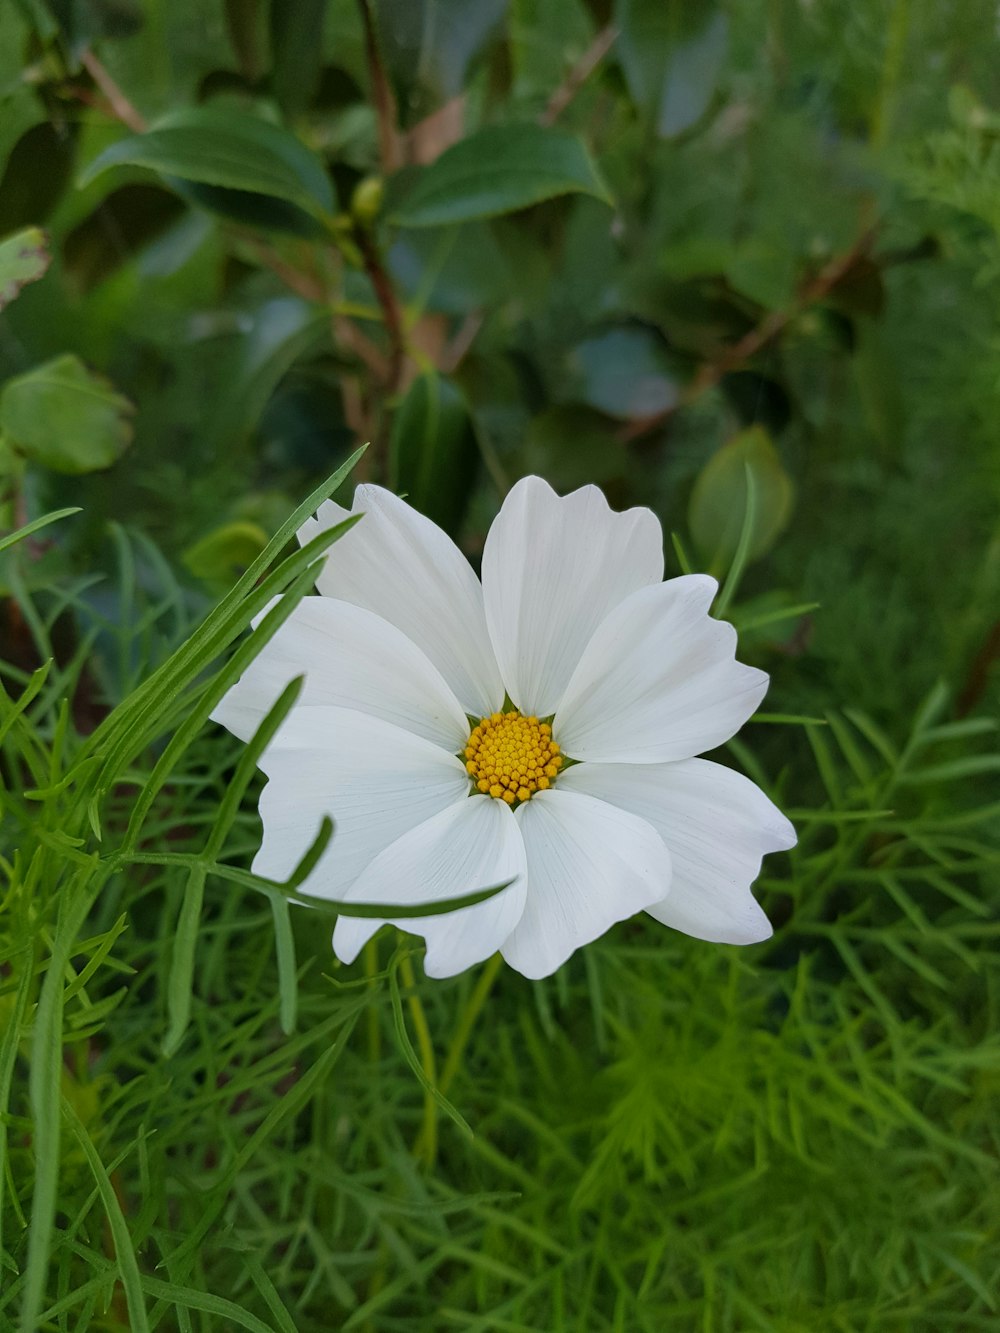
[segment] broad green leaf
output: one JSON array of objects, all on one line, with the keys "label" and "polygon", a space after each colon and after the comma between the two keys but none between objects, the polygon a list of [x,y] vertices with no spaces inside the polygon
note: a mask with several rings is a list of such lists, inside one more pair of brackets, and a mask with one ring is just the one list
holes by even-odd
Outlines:
[{"label": "broad green leaf", "polygon": [[48,269],[51,257],[48,251],[45,234],[38,227],[29,227],[0,242],[0,311],[14,300],[25,285],[41,278]]},{"label": "broad green leaf", "polygon": [[0,429],[12,447],[27,460],[61,473],[82,474],[106,468],[116,461],[131,441],[133,405],[103,377],[89,370],[76,356],[67,353],[7,382],[0,393]]},{"label": "broad green leaf", "polygon": [[615,439],[615,427],[606,415],[580,404],[557,404],[531,418],[518,454],[522,473],[542,475],[559,491],[569,491],[590,482],[602,485],[622,476],[628,461],[628,453],[624,445]]},{"label": "broad green leaf", "polygon": [[558,131],[527,124],[488,126],[450,148],[422,173],[394,218],[400,225],[418,227],[461,222],[513,212],[567,193],[588,193],[610,203],[610,195],[581,139]]},{"label": "broad green leaf", "polygon": [[632,99],[650,116],[659,135],[667,138],[680,134],[701,119],[711,100],[726,52],[728,30],[727,17],[712,4],[694,4],[687,0],[617,0],[615,15],[619,30],[617,50]]},{"label": "broad green leaf", "polygon": [[689,525],[692,537],[714,571],[735,554],[747,509],[747,468],[752,473],[754,485],[753,528],[748,547],[748,559],[758,558],[770,548],[788,521],[793,503],[793,485],[767,432],[758,426],[742,432],[724,445],[709,459],[696,480],[689,507]]},{"label": "broad green leaf", "polygon": [[578,344],[570,354],[570,368],[576,387],[575,396],[590,406],[613,416],[625,419],[649,417],[669,409],[677,402],[680,388],[680,376],[662,339],[650,329],[637,326],[607,330]]},{"label": "broad green leaf", "polygon": [[267,70],[267,34],[266,30],[267,8],[266,0],[224,0],[223,5],[227,34],[242,75],[249,83],[255,83]]},{"label": "broad green leaf", "polygon": [[381,45],[387,65],[398,90],[406,119],[418,118],[443,101],[459,95],[466,86],[469,67],[497,29],[508,6],[507,0],[375,0]]},{"label": "broad green leaf", "polygon": [[184,565],[197,577],[211,584],[227,586],[248,567],[267,545],[268,535],[258,524],[243,520],[237,520],[215,528],[186,549],[181,556]]},{"label": "broad green leaf", "polygon": [[272,84],[277,100],[287,115],[295,116],[304,110],[315,92],[322,64],[324,22],[326,14],[326,0],[295,0],[295,3],[272,3],[270,7],[270,37],[273,56]]},{"label": "broad green leaf", "polygon": [[325,311],[296,297],[277,297],[263,303],[253,311],[252,327],[233,349],[226,362],[223,389],[205,420],[204,435],[207,446],[217,451],[223,451],[241,442],[257,425],[271,395],[281,379],[303,353],[329,334],[329,316]]},{"label": "broad green leaf", "polygon": [[86,293],[131,262],[135,262],[145,249],[182,221],[191,222],[191,215],[181,198],[156,183],[136,183],[125,185],[102,198],[90,213],[64,237],[61,249],[64,271],[78,293]]},{"label": "broad green leaf", "polygon": [[251,114],[226,107],[205,106],[170,113],[147,132],[120,140],[101,153],[82,175],[81,184],[85,186],[110,168],[123,165],[151,169],[172,182],[180,180],[200,203],[228,216],[243,217],[248,202],[243,196],[260,196],[252,201],[259,212],[267,200],[259,225],[297,231],[328,217],[334,207],[333,187],[321,161],[291,132]]},{"label": "broad green leaf", "polygon": [[28,226],[45,223],[59,204],[72,180],[79,127],[71,125],[61,129],[47,123],[29,125],[12,144],[6,137],[8,129],[5,119],[9,114],[16,125],[17,115],[9,111],[5,101],[0,118],[0,147],[9,151],[0,182],[0,233],[12,232]]},{"label": "broad green leaf", "polygon": [[585,0],[515,0],[507,24],[509,55],[514,96],[521,101],[544,106],[555,88],[560,85],[595,40],[595,24]]},{"label": "broad green leaf", "polygon": [[477,457],[475,439],[467,406],[461,392],[446,378],[432,372],[420,376],[413,382],[394,419],[391,438],[393,488],[406,495],[411,504],[445,529],[454,531],[459,525],[468,497]]}]

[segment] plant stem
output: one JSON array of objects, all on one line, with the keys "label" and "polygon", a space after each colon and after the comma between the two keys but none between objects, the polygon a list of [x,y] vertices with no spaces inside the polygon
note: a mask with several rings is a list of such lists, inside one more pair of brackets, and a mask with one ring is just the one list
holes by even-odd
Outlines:
[{"label": "plant stem", "polygon": [[[368,1055],[373,1071],[381,1057],[381,1032],[377,1007],[373,1002],[368,1012]],[[366,943],[363,954],[365,974],[373,1001],[377,990],[376,977],[378,970],[378,945],[374,937]]]},{"label": "plant stem", "polygon": [[115,117],[129,128],[138,133],[144,132],[147,127],[146,121],[125,95],[102,63],[89,47],[83,50],[80,57],[82,63],[107,101]]},{"label": "plant stem", "polygon": [[369,0],[358,0],[364,33],[366,58],[372,90],[372,97],[377,120],[380,158],[383,173],[394,171],[400,164],[399,142],[396,127],[396,108],[395,99],[383,63],[375,24]]},{"label": "plant stem", "polygon": [[[355,230],[355,239],[381,310],[388,344],[388,352],[384,386],[386,398],[391,399],[401,387],[406,355],[406,348],[401,309],[392,281],[384,265],[374,235],[359,225]],[[372,433],[371,464],[375,480],[387,485],[389,478],[389,439],[386,415],[383,409]]]},{"label": "plant stem", "polygon": [[447,1055],[438,1086],[440,1093],[445,1095],[459,1069],[464,1052],[476,1020],[491,990],[502,964],[502,955],[498,952],[486,962],[474,988],[462,1012]]},{"label": "plant stem", "polygon": [[641,437],[660,426],[680,409],[690,405],[730,373],[740,368],[776,340],[797,317],[812,306],[826,299],[837,285],[850,275],[857,265],[868,258],[877,230],[873,226],[865,229],[850,250],[833,258],[810,280],[801,288],[795,300],[788,307],[770,312],[759,324],[743,337],[723,350],[716,359],[703,363],[685,390],[674,403],[656,414],[628,421],[618,432],[618,438],[625,443]]},{"label": "plant stem", "polygon": [[567,107],[590,76],[597,68],[611,49],[620,33],[615,24],[608,24],[598,32],[591,44],[570,70],[563,82],[551,95],[540,118],[541,125],[550,126]]},{"label": "plant stem", "polygon": [[[429,1084],[436,1085],[436,1062],[431,1035],[417,987],[412,964],[408,956],[404,956],[400,963],[400,973],[407,992],[407,1000],[416,1033],[422,1066]],[[414,1142],[413,1154],[431,1166],[436,1158],[437,1146],[437,1104],[429,1089],[425,1094],[423,1119],[420,1130]]]}]

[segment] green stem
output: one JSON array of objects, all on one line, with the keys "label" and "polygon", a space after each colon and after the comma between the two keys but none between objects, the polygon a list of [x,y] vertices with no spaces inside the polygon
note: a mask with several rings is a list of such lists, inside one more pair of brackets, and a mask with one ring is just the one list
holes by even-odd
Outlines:
[{"label": "green stem", "polygon": [[[404,956],[400,963],[400,973],[407,992],[407,999],[416,1034],[422,1067],[431,1087],[436,1086],[436,1061],[430,1031],[417,988],[412,964],[408,956]],[[413,1148],[414,1155],[431,1166],[436,1158],[437,1146],[437,1104],[430,1089],[425,1092],[423,1120]]]},{"label": "green stem", "polygon": [[368,1012],[368,1054],[373,1073],[381,1057],[381,1032],[378,1009],[375,1002],[377,987],[376,977],[378,970],[378,949],[377,940],[373,937],[366,943],[363,954],[365,975],[370,991],[371,1005]]},{"label": "green stem", "polygon": [[442,1095],[446,1094],[460,1066],[463,1055],[476,1020],[491,990],[502,964],[502,955],[498,952],[487,961],[462,1013],[445,1062],[438,1088]]}]

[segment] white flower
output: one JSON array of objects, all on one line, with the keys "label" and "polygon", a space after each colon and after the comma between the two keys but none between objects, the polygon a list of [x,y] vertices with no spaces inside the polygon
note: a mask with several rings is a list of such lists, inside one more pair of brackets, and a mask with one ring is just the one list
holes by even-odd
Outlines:
[{"label": "white flower", "polygon": [[[331,814],[336,832],[302,891],[318,897],[409,905],[452,898],[511,879],[510,887],[473,907],[397,923],[425,938],[428,975],[452,976],[500,951],[510,965],[531,979],[552,974],[575,950],[639,911],[700,939],[744,945],[769,937],[772,927],[749,891],[765,853],[795,844],[788,821],[752,782],[726,767],[693,757],[729,739],[755,710],[767,688],[767,675],[735,661],[736,631],[707,614],[718,586],[706,575],[663,580],[662,533],[656,516],[642,507],[616,514],[593,485],[560,499],[544,481],[530,476],[512,489],[486,537],[481,583],[457,547],[438,527],[383,488],[360,485],[353,506],[366,517],[330,548],[315,596],[303,601],[217,708],[215,718],[246,741],[289,680],[304,672],[303,693],[260,760],[269,780],[259,802],[265,835],[253,869],[266,877],[286,878],[313,840],[323,814]],[[338,957],[350,963],[384,922],[340,915],[332,942]],[[303,542],[347,516],[347,511],[328,501],[298,535]]]}]

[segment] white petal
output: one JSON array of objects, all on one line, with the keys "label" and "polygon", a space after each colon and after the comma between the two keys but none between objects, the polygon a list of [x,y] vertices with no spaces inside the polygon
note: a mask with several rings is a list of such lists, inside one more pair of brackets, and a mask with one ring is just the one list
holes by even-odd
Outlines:
[{"label": "white petal", "polygon": [[624,764],[579,764],[559,778],[560,791],[581,791],[641,816],[659,832],[672,855],[673,879],[668,898],[647,908],[656,919],[697,938],[721,943],[750,944],[771,936],[771,925],[750,892],[750,885],[759,873],[763,854],[792,847],[797,839],[793,827],[762,791],[746,777],[726,767],[698,758],[675,763],[648,765]]},{"label": "white petal", "polygon": [[501,951],[508,964],[533,980],[553,973],[577,948],[598,938],[610,927],[661,900],[670,891],[670,856],[659,834],[645,820],[605,802],[561,788],[536,794],[515,811],[527,851],[528,889],[523,916]]},{"label": "white petal", "polygon": [[707,613],[717,586],[709,576],[691,575],[639,590],[609,613],[588,643],[553,722],[553,734],[567,755],[580,760],[650,763],[685,759],[728,740],[754,712],[767,690],[768,675],[735,661],[736,634],[731,625],[712,619]]},{"label": "white petal", "polygon": [[[495,954],[517,923],[524,909],[526,880],[525,847],[512,811],[503,801],[476,795],[448,809],[403,835],[382,852],[356,880],[348,896],[351,901],[387,902],[403,905],[444,900],[514,879],[508,888],[477,905],[433,916],[397,919],[394,923],[404,930],[425,937],[427,948],[424,965],[428,977],[453,976]],[[350,963],[383,922],[340,915],[333,937],[335,951],[342,961]]]},{"label": "white petal", "polygon": [[663,573],[662,534],[658,520],[650,510],[637,507],[621,513],[613,512],[596,486],[585,486],[562,499],[537,476],[520,480],[506,498],[487,536],[482,563],[487,623],[506,687],[513,701],[524,712],[546,716],[555,712],[587,642],[608,612],[636,589],[659,582]]},{"label": "white petal", "polygon": [[323,814],[334,819],[334,832],[329,846],[302,887],[303,893],[326,898],[339,898],[364,869],[390,842],[449,806],[466,800],[469,778],[460,760],[432,743],[381,720],[352,711],[328,706],[294,707],[262,757],[260,766],[270,778],[260,797],[260,813],[264,830],[263,842],[252,866],[256,873],[279,880],[288,876],[316,837]]},{"label": "white petal", "polygon": [[369,610],[324,596],[304,598],[211,715],[243,740],[249,739],[286,684],[300,673],[306,676],[296,706],[334,705],[377,716],[436,743],[455,754],[463,746],[469,732],[466,716],[450,688],[425,655],[398,629]]},{"label": "white petal", "polygon": [[[465,712],[481,716],[500,708],[505,692],[487,632],[481,586],[465,556],[440,528],[390,492],[374,485],[357,486],[352,511],[366,516],[330,548],[317,583],[320,593],[365,607],[396,626],[424,652],[451,687]],[[328,500],[297,534],[303,545],[322,530],[348,518],[348,511]]]}]

